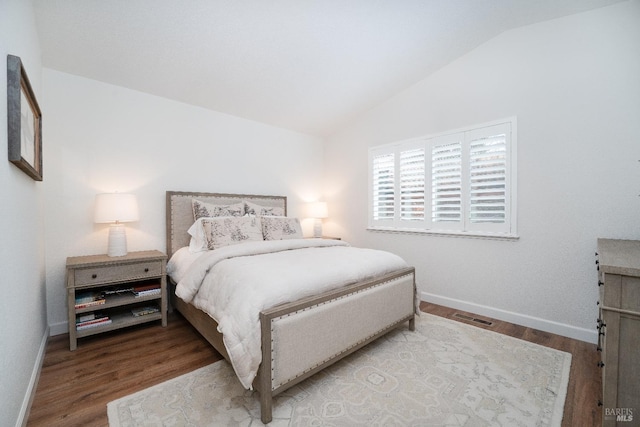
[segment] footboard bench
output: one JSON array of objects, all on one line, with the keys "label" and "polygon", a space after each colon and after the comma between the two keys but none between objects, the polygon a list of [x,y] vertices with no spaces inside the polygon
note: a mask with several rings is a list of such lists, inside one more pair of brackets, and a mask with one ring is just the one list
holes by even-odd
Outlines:
[{"label": "footboard bench", "polygon": [[262,332],[262,362],[253,386],[260,393],[261,421],[266,424],[272,420],[272,398],[278,394],[357,350],[405,322],[409,322],[409,329],[415,330],[415,291],[414,268],[408,268],[379,278],[330,292],[320,296],[294,302],[263,311],[260,316]]}]

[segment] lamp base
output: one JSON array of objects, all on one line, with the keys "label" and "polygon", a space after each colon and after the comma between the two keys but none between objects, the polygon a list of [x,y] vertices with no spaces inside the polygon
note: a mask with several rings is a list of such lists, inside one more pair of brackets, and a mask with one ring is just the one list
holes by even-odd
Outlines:
[{"label": "lamp base", "polygon": [[322,236],[322,219],[318,218],[315,218],[314,225],[314,238],[321,238]]},{"label": "lamp base", "polygon": [[127,254],[127,248],[126,233],[124,225],[116,223],[111,225],[109,231],[108,248],[107,255],[110,257],[114,257],[123,256]]}]

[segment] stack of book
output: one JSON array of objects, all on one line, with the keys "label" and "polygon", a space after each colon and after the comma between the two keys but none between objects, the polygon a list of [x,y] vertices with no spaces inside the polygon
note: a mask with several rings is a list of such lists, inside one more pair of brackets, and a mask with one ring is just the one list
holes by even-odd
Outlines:
[{"label": "stack of book", "polygon": [[105,296],[103,292],[82,292],[76,294],[75,301],[75,309],[78,309],[105,304]]},{"label": "stack of book", "polygon": [[155,295],[161,295],[161,287],[159,283],[154,283],[156,284],[137,285],[133,287],[133,292],[136,297],[139,297]]},{"label": "stack of book", "polygon": [[107,325],[112,323],[112,320],[107,316],[99,312],[94,312],[89,314],[81,315],[76,317],[76,330],[80,331],[81,330]]},{"label": "stack of book", "polygon": [[132,314],[134,317],[138,317],[156,313],[157,313],[161,310],[156,306],[148,306],[144,307],[138,307],[131,310]]}]

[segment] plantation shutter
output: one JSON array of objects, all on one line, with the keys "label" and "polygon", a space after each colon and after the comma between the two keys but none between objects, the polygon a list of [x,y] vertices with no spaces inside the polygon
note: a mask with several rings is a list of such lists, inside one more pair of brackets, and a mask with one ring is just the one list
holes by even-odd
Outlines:
[{"label": "plantation shutter", "polygon": [[407,150],[401,151],[399,160],[400,164],[400,219],[404,221],[423,221],[425,218],[425,155],[424,142],[421,147]]},{"label": "plantation shutter", "polygon": [[393,152],[384,152],[378,154],[374,153],[372,161],[372,217],[374,221],[394,220],[395,208],[395,156]]},{"label": "plantation shutter", "polygon": [[508,145],[510,134],[508,125],[498,125],[467,132],[466,136],[469,146],[469,176],[468,184],[469,192],[468,211],[469,229],[499,230],[505,227],[509,213],[508,150]]},{"label": "plantation shutter", "polygon": [[461,134],[442,138],[438,138],[432,141],[431,150],[431,220],[435,227],[439,223],[460,223],[462,219],[462,149]]},{"label": "plantation shutter", "polygon": [[509,238],[517,237],[516,210],[516,119],[511,118],[435,136],[410,139],[369,149],[369,228],[374,229],[398,231]]}]

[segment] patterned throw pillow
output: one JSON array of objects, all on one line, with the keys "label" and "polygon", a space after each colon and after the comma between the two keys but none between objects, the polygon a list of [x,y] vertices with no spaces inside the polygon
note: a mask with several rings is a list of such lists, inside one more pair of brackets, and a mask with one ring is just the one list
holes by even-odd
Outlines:
[{"label": "patterned throw pillow", "polygon": [[290,239],[303,238],[302,231],[298,218],[291,218],[279,216],[262,216],[262,232],[265,240],[277,240]]},{"label": "patterned throw pillow", "polygon": [[259,216],[285,216],[284,208],[280,207],[273,207],[263,206],[250,202],[245,202],[246,208],[246,212],[248,215]]},{"label": "patterned throw pillow", "polygon": [[192,206],[194,221],[197,221],[199,218],[208,217],[244,216],[244,203],[240,202],[235,204],[224,205],[220,205],[204,202],[196,199],[192,199]]},{"label": "patterned throw pillow", "polygon": [[263,241],[260,217],[218,217],[216,218],[202,218],[202,225],[207,245],[210,250],[217,249],[221,247],[251,241]]}]

